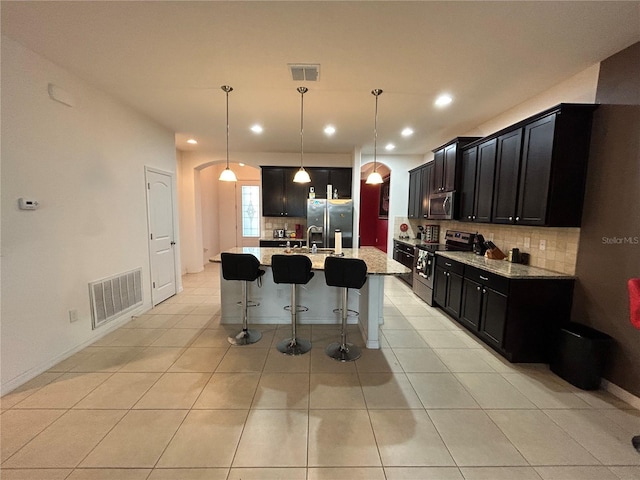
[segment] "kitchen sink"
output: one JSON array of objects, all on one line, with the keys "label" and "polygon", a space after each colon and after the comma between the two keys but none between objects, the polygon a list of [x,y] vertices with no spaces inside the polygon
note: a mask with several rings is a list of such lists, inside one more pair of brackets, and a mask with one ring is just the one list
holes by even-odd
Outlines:
[{"label": "kitchen sink", "polygon": [[[312,253],[308,247],[303,247],[299,248],[291,249],[292,253],[294,253],[307,254]],[[317,249],[316,253],[321,254],[331,254],[335,253],[335,249],[327,248],[317,248]]]}]

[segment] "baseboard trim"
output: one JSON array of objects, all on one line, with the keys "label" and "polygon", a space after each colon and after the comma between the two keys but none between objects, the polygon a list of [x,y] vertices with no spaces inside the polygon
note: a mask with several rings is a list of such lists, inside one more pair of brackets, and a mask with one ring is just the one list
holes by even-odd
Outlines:
[{"label": "baseboard trim", "polygon": [[601,388],[605,390],[613,395],[637,409],[640,410],[640,398],[623,389],[616,384],[612,383],[605,379],[601,379]]},{"label": "baseboard trim", "polygon": [[139,307],[126,313],[121,317],[111,321],[106,324],[104,329],[100,328],[98,334],[45,362],[33,368],[4,383],[0,386],[0,395],[4,395],[14,390],[64,360],[83,349],[91,345],[106,335],[132,320],[136,316],[148,311],[152,308],[150,304],[144,304]]}]

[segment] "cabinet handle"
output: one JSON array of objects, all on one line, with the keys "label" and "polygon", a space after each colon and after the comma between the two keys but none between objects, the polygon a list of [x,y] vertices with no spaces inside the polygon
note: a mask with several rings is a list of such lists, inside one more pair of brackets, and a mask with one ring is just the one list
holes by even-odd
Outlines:
[{"label": "cabinet handle", "polygon": [[510,220],[508,221],[512,221],[513,219],[513,218],[511,215],[508,219]]},{"label": "cabinet handle", "polygon": [[445,264],[447,267],[451,267],[453,265],[451,263],[445,262]]},{"label": "cabinet handle", "polygon": [[469,214],[468,219],[471,219],[473,217],[470,215]]},{"label": "cabinet handle", "polygon": [[516,216],[515,220],[518,221],[520,220],[520,217],[518,216]]},{"label": "cabinet handle", "polygon": [[481,288],[479,285],[477,288],[477,291],[480,291],[481,289]]},{"label": "cabinet handle", "polygon": [[475,221],[476,217],[474,214],[472,218],[473,218]]},{"label": "cabinet handle", "polygon": [[478,277],[483,280],[488,281],[489,279],[488,277],[484,277],[481,275]]},{"label": "cabinet handle", "polygon": [[483,289],[482,291],[483,295],[485,293],[487,293],[486,289]]}]

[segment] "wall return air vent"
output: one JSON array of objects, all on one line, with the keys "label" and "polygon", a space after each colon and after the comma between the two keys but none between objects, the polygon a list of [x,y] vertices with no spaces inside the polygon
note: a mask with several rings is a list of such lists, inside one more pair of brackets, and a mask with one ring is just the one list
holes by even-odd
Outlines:
[{"label": "wall return air vent", "polygon": [[97,281],[89,283],[90,302],[92,311],[92,325],[94,329],[110,321],[143,304],[142,291],[142,269],[139,268],[134,270],[126,272]]},{"label": "wall return air vent", "polygon": [[297,81],[319,81],[320,68],[320,64],[288,64],[289,69],[291,73],[292,80]]}]

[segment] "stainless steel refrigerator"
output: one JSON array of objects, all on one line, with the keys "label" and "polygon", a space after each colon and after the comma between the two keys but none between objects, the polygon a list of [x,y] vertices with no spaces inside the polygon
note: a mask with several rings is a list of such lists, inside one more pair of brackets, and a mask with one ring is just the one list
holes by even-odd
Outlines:
[{"label": "stainless steel refrigerator", "polygon": [[309,235],[310,243],[309,247],[315,244],[320,248],[335,248],[335,230],[340,229],[342,238],[342,246],[350,249],[353,245],[353,201],[349,199],[307,199],[307,229],[314,224],[317,228],[312,229]]}]

